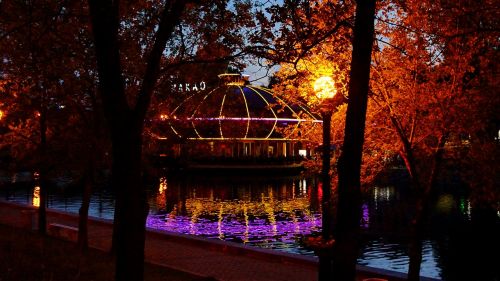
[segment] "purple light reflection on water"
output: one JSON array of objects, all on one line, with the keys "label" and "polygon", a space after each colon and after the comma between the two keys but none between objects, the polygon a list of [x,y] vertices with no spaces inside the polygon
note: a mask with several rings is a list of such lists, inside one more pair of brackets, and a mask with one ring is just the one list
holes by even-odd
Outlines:
[{"label": "purple light reflection on water", "polygon": [[[314,183],[299,180],[290,184],[274,183],[249,183],[245,181],[220,183],[207,181],[202,184],[200,180],[194,182],[181,183],[161,181],[162,185],[150,198],[151,211],[147,221],[147,227],[160,230],[242,243],[247,245],[305,255],[315,255],[312,251],[303,247],[300,237],[321,231],[321,188],[314,188]],[[408,270],[408,258],[400,241],[393,243],[389,240],[379,238],[375,235],[376,239],[369,238],[362,250],[363,254],[358,261],[360,264],[403,272]],[[392,206],[394,192],[393,188],[375,188],[374,199],[365,201],[362,207],[362,218],[361,227],[367,231],[383,226],[381,211]],[[422,271],[422,275],[438,278],[440,273],[432,247],[426,247],[423,253],[423,265],[427,269]]]},{"label": "purple light reflection on water", "polygon": [[218,217],[209,216],[199,217],[194,220],[189,216],[170,216],[166,214],[149,215],[147,221],[147,227],[155,229],[200,236],[208,238],[237,242],[255,246],[280,250],[301,254],[306,254],[313,255],[311,251],[303,248],[298,241],[300,237],[310,234],[314,231],[320,231],[321,227],[321,219],[319,215],[305,216],[290,220],[283,218],[296,217],[298,215],[291,216],[288,214],[278,213],[276,222],[267,218],[257,217],[245,220],[244,216],[235,216],[231,214],[224,214],[219,222]]},{"label": "purple light reflection on water", "polygon": [[157,190],[150,198],[151,211],[146,223],[149,228],[242,243],[249,245],[286,251],[295,253],[313,255],[312,251],[303,248],[299,240],[305,235],[321,231],[321,210],[317,199],[317,191],[307,188],[308,184],[305,179],[294,179],[286,181],[276,180],[264,182],[253,179],[246,181],[215,181],[211,179],[205,182],[199,181],[185,185],[185,182],[168,181],[163,177]]}]

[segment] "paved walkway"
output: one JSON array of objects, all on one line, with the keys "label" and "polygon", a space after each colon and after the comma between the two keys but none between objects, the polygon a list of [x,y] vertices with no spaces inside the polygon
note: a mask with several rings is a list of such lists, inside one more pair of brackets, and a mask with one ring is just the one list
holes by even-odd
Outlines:
[{"label": "paved walkway", "polygon": [[[146,235],[146,244],[145,251],[146,261],[200,276],[211,277],[221,281],[310,281],[317,280],[317,262],[315,258],[289,254],[285,254],[274,251],[259,249],[238,244],[200,238],[172,233],[168,233],[149,230]],[[0,223],[27,229],[33,229],[36,224],[36,210],[31,207],[0,201]],[[89,224],[89,246],[106,251],[110,248],[112,229],[112,224],[108,221],[96,219],[90,219]],[[48,210],[48,224],[54,223],[77,227],[77,215]],[[404,275],[391,272],[381,271],[368,268],[360,267],[358,280],[370,277],[380,277],[390,280],[403,280]]]}]

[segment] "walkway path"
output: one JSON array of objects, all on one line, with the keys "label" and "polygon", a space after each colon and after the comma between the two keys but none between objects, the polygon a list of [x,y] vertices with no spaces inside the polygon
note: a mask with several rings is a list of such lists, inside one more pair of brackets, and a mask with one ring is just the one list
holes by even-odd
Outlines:
[{"label": "walkway path", "polygon": [[[212,277],[221,281],[300,281],[317,280],[317,263],[316,258],[282,253],[274,251],[253,248],[239,244],[207,239],[172,233],[168,233],[149,230],[146,235],[146,242],[145,255],[148,262],[201,276]],[[22,228],[33,229],[36,224],[36,208],[0,201],[0,223]],[[92,218],[89,222],[89,246],[106,251],[110,248],[112,229],[112,224],[108,221]],[[392,272],[376,270],[360,266],[358,280],[370,277],[380,277],[390,280],[403,280],[404,275]],[[48,224],[54,223],[77,227],[77,215],[48,210]],[[431,280],[424,278],[420,280]]]}]

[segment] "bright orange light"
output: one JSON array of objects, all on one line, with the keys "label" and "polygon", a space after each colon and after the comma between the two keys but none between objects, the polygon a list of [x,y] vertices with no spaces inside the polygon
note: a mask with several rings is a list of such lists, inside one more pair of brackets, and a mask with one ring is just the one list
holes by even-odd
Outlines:
[{"label": "bright orange light", "polygon": [[334,81],[331,77],[327,76],[322,76],[316,80],[313,86],[314,91],[315,91],[318,98],[323,100],[324,99],[333,98],[337,91],[335,87],[335,85]]},{"label": "bright orange light", "polygon": [[160,178],[159,193],[160,195],[164,193],[167,189],[167,181],[166,177],[162,177]]},{"label": "bright orange light", "polygon": [[164,121],[168,119],[168,115],[166,114],[161,114],[160,116],[160,120]]},{"label": "bright orange light", "polygon": [[0,111],[0,120],[2,120],[4,115],[4,113],[1,109]]},{"label": "bright orange light", "polygon": [[33,206],[38,207],[40,206],[40,188],[39,186],[35,186],[33,193],[32,204]]}]

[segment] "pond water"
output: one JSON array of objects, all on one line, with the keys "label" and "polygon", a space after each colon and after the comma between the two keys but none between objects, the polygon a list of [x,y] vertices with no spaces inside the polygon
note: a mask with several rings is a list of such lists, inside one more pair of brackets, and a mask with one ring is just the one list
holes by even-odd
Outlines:
[{"label": "pond water", "polygon": [[[314,255],[312,251],[303,247],[300,241],[303,236],[321,232],[321,189],[315,179],[298,177],[243,177],[192,176],[183,178],[162,177],[149,186],[148,198],[151,208],[147,221],[147,227],[210,238],[236,242],[258,247],[306,255]],[[433,212],[427,225],[428,233],[423,245],[423,257],[421,275],[446,280],[465,280],[463,276],[471,276],[473,280],[498,280],[499,248],[498,238],[499,218],[497,214],[486,223],[476,223],[469,199],[464,195],[444,192],[433,200]],[[408,268],[408,227],[413,215],[408,192],[404,187],[386,186],[376,186],[369,190],[364,198],[362,228],[362,247],[358,261],[359,264],[401,272],[406,272]],[[63,184],[55,185],[49,190],[48,207],[77,214],[81,202],[81,191],[76,188],[65,188]],[[113,219],[114,203],[114,194],[104,186],[94,191],[89,212],[90,216]],[[38,204],[38,186],[23,185],[5,186],[0,189],[0,199],[34,205]],[[485,249],[493,254],[494,258],[485,258]]]}]

